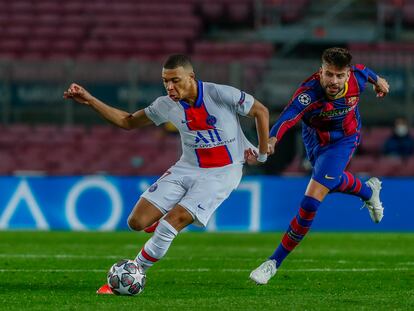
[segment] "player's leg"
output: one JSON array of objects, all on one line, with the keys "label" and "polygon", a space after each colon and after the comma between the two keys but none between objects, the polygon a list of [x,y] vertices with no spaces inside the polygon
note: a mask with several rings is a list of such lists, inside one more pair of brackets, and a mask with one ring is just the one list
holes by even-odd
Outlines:
[{"label": "player's leg", "polygon": [[[170,211],[159,223],[153,235],[145,244],[137,256],[135,260],[143,269],[145,271],[164,256],[172,242],[180,230],[189,224],[193,222],[193,216],[185,209],[178,205]],[[114,294],[108,284],[105,284],[97,290],[97,294]],[[147,208],[149,209],[142,208],[142,211],[148,211],[153,212],[152,208]],[[139,202],[134,209],[140,210]],[[146,225],[140,225],[140,230]],[[147,207],[151,205],[150,202]],[[143,199],[147,202],[149,201]],[[137,215],[139,215],[138,211]]]},{"label": "player's leg", "polygon": [[149,233],[153,233],[156,229],[159,223],[159,220],[157,220],[157,221],[153,223],[153,224],[148,227],[147,226],[144,230],[144,232]]},{"label": "player's leg", "polygon": [[374,177],[371,178],[366,182],[361,181],[358,177],[347,171],[342,173],[339,184],[330,192],[338,192],[357,196],[365,202],[364,207],[368,208],[369,213],[371,218],[375,223],[379,223],[383,217],[383,208],[381,200],[380,201],[381,182],[378,178]]},{"label": "player's leg", "polygon": [[313,159],[313,172],[311,181],[309,183],[297,214],[292,220],[280,243],[273,254],[261,265],[250,273],[250,278],[258,284],[266,284],[275,273],[284,260],[290,253],[302,240],[309,230],[311,226],[319,206],[325,197],[337,183],[347,163],[352,152],[351,146],[337,144],[337,145],[326,147],[318,150],[316,155]]},{"label": "player's leg", "polygon": [[194,221],[193,216],[184,208],[177,204],[173,209],[169,211],[163,219],[159,221],[159,223],[154,232],[153,236],[149,239],[136,257],[136,261],[142,266],[145,271],[149,268],[156,262],[163,258],[167,252],[172,242],[179,232]]},{"label": "player's leg", "polygon": [[[137,256],[136,261],[145,269],[147,269],[164,256],[174,239],[181,230],[193,222],[197,225],[206,226],[211,216],[218,207],[230,194],[238,185],[240,181],[242,173],[242,166],[238,167],[226,168],[222,170],[210,170],[202,173],[199,171],[193,172],[186,175],[185,183],[188,188],[186,193],[173,209],[169,211],[163,219],[159,223],[151,239],[147,241],[143,248]],[[205,188],[208,184],[208,189]]]},{"label": "player's leg", "polygon": [[348,171],[344,171],[340,177],[339,182],[337,186],[331,190],[332,193],[336,192],[340,192],[346,194],[354,195],[359,197],[365,201],[369,200],[371,197],[373,192],[371,188],[367,184],[363,182],[356,176]]},{"label": "player's leg", "polygon": [[[348,171],[344,169],[337,184],[331,188],[331,192],[340,192],[345,194],[349,194],[357,196],[365,202],[364,207],[368,208],[371,219],[376,223],[379,223],[383,217],[383,207],[380,200],[381,182],[378,178],[374,177],[370,178],[366,183],[362,182],[359,178]],[[349,155],[345,167],[347,166],[355,151],[359,143],[359,136],[355,135],[345,140],[344,144],[338,145],[333,151],[337,154]],[[351,140],[356,138],[354,142]]]},{"label": "player's leg", "polygon": [[312,179],[311,179],[306,190],[305,195],[301,202],[299,210],[297,214],[292,220],[279,245],[271,256],[257,268],[251,272],[250,277],[252,280],[258,284],[265,284],[275,275],[277,270],[283,261],[298,244],[299,244],[310,229],[318,208],[325,197],[329,192],[329,188]]},{"label": "player's leg", "polygon": [[132,212],[129,221],[130,226],[135,228],[141,230],[151,225],[156,221],[161,219],[152,236],[140,251],[136,258],[138,262],[142,265],[144,269],[148,268],[150,264],[145,265],[138,258],[145,259],[144,255],[148,254],[148,258],[161,258],[154,249],[153,244],[161,243],[161,249],[168,249],[170,243],[177,234],[177,230],[168,223],[163,216],[172,213],[173,216],[177,205],[186,193],[189,187],[185,183],[187,172],[181,168],[174,166],[167,171],[167,172],[142,194],[139,202]]},{"label": "player's leg", "polygon": [[138,201],[130,214],[128,218],[128,224],[130,228],[136,231],[140,231],[146,228],[151,225],[158,220],[164,215],[159,208],[158,208],[152,203],[142,196]]},{"label": "player's leg", "polygon": [[329,192],[329,188],[312,179],[311,179],[306,190],[305,195],[301,202],[300,207],[298,212],[292,220],[277,249],[270,258],[276,261],[276,267],[278,268],[289,253],[297,246],[307,233],[310,230],[313,220],[320,205],[323,200]]},{"label": "player's leg", "polygon": [[[173,167],[168,171],[142,194],[140,198],[130,214],[128,220],[128,225],[134,230],[139,231],[149,226],[161,218],[167,213],[172,210],[185,194],[187,190],[182,184],[183,178],[183,173],[179,168]],[[146,245],[152,240],[153,241],[157,239],[165,240],[166,244],[172,244],[167,240],[171,240],[176,236],[177,232],[173,227],[163,220],[161,220],[159,228],[158,226],[152,238],[148,241]],[[112,292],[107,283],[97,290],[97,294],[111,294]],[[144,270],[148,268],[138,260],[136,261],[141,264]]]}]

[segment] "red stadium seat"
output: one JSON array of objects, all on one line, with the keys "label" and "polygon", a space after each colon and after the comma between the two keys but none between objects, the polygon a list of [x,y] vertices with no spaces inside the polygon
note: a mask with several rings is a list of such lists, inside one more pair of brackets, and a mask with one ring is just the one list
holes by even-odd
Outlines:
[{"label": "red stadium seat", "polygon": [[14,13],[29,13],[33,12],[34,8],[34,6],[32,2],[28,1],[12,1],[11,3],[10,1],[9,7],[10,11]]},{"label": "red stadium seat", "polygon": [[217,22],[224,14],[224,7],[223,3],[217,2],[202,2],[201,5],[201,14],[210,22]]},{"label": "red stadium seat", "polygon": [[0,40],[0,51],[3,52],[7,52],[14,53],[21,52],[24,48],[24,41],[20,39],[3,39],[5,40]]},{"label": "red stadium seat", "polygon": [[381,128],[383,127],[376,127],[369,130],[362,130],[362,136],[360,150],[363,153],[374,155],[381,155],[383,147],[386,140],[392,133],[392,129],[387,127]]},{"label": "red stadium seat", "polygon": [[354,156],[350,162],[350,163],[347,169],[348,170],[353,173],[366,173],[368,174],[373,171],[374,168],[376,163],[376,158],[371,155],[362,155],[358,156]]},{"label": "red stadium seat", "polygon": [[403,6],[403,18],[404,22],[405,22],[410,25],[414,25],[414,3],[412,4],[408,4]]},{"label": "red stadium seat", "polygon": [[237,23],[248,22],[248,19],[250,14],[252,10],[250,3],[246,2],[244,3],[229,3],[227,4],[227,8],[229,15],[230,20]]},{"label": "red stadium seat", "polygon": [[12,24],[5,28],[5,29],[3,33],[3,36],[8,38],[19,39],[26,39],[30,36],[31,30],[30,26],[24,25],[16,25]]},{"label": "red stadium seat", "polygon": [[401,158],[391,157],[387,157],[383,156],[385,157],[380,157],[376,162],[375,168],[373,172],[376,176],[397,176],[403,165],[403,162]]},{"label": "red stadium seat", "polygon": [[282,175],[289,176],[302,176],[306,174],[307,173],[302,164],[303,160],[300,156],[296,156],[293,160],[288,166],[282,173]]}]

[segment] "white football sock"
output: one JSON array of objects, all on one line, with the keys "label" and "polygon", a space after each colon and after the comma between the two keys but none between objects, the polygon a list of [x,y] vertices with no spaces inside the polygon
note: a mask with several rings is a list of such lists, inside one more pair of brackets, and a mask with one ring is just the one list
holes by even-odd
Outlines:
[{"label": "white football sock", "polygon": [[142,249],[137,256],[135,260],[142,266],[145,271],[164,256],[168,250],[173,240],[178,234],[177,230],[169,224],[166,220],[162,219],[159,223],[152,237],[147,241]]}]

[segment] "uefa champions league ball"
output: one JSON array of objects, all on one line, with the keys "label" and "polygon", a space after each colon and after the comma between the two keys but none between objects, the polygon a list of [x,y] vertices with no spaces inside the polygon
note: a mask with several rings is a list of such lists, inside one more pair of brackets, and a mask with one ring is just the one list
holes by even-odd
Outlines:
[{"label": "uefa champions league ball", "polygon": [[145,273],[140,265],[138,265],[134,260],[123,259],[112,266],[109,271],[107,277],[107,281],[109,286],[114,294],[121,295],[136,295],[140,293],[144,290],[145,285],[146,277]]}]

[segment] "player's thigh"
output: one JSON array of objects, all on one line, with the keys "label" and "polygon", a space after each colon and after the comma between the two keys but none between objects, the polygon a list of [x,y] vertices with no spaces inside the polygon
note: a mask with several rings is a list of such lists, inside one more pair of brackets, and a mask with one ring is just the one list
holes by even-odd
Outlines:
[{"label": "player's thigh", "polygon": [[183,185],[182,181],[183,177],[179,174],[176,174],[173,172],[166,175],[165,174],[148,188],[140,197],[145,199],[158,209],[163,215],[170,211],[182,198],[186,194],[186,189]]},{"label": "player's thigh", "polygon": [[216,171],[212,171],[197,179],[180,202],[178,203],[188,210],[192,214],[196,224],[206,226],[211,216],[214,212],[239,184],[242,176],[242,168],[235,166]]},{"label": "player's thigh", "polygon": [[348,144],[343,145],[338,145],[327,149],[320,153],[316,159],[315,162],[312,175],[312,179],[330,190],[334,189],[340,182],[341,177],[348,164],[349,161],[352,156],[355,146]]},{"label": "player's thigh", "polygon": [[163,214],[157,207],[146,199],[141,197],[136,204],[130,214],[128,218],[128,224],[132,229],[137,230],[142,230],[155,222],[161,218]]}]

